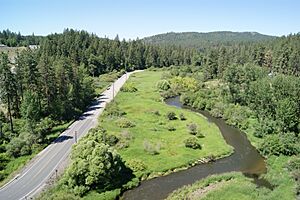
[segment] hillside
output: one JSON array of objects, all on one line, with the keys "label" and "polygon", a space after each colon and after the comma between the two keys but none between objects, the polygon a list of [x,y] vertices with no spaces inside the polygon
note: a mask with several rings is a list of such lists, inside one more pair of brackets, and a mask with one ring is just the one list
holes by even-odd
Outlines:
[{"label": "hillside", "polygon": [[146,43],[158,44],[169,45],[176,45],[186,47],[204,47],[214,45],[218,46],[219,44],[230,45],[237,42],[257,42],[271,40],[277,38],[274,36],[265,35],[255,32],[237,32],[221,31],[219,32],[210,32],[206,33],[192,32],[185,32],[177,33],[173,32],[161,34],[143,38]]}]

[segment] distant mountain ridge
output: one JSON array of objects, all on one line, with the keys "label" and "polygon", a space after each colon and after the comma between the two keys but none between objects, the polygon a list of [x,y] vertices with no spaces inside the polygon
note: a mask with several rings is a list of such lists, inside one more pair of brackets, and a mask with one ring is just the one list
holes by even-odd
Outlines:
[{"label": "distant mountain ridge", "polygon": [[177,45],[185,47],[201,47],[209,45],[219,45],[221,44],[226,45],[230,45],[237,42],[256,42],[272,40],[278,37],[274,36],[266,35],[256,32],[242,32],[220,31],[210,32],[205,33],[199,32],[177,32],[179,33],[173,32],[165,33],[143,38],[142,40],[148,43],[166,45]]}]

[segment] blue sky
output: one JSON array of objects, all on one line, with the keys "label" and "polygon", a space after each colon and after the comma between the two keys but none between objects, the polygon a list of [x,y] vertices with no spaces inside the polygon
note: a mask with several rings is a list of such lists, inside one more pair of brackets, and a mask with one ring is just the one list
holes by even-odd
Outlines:
[{"label": "blue sky", "polygon": [[84,30],[95,33],[101,37],[107,36],[113,39],[118,33],[120,38],[133,39],[171,31],[178,32],[194,31],[199,32],[205,32],[226,30],[229,31],[256,31],[264,34],[275,35],[284,35],[300,32],[300,0],[203,0],[0,0],[0,30],[7,29],[27,35],[28,34],[45,35],[56,32],[62,32],[64,28],[73,28],[79,30]]}]

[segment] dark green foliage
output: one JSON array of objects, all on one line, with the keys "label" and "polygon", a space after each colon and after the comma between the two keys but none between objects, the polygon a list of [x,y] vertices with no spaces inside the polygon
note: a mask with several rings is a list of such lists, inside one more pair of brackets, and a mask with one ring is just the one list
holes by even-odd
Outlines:
[{"label": "dark green foliage", "polygon": [[[8,156],[6,156],[8,155],[4,153],[0,153],[0,171],[4,169],[8,161],[10,160]],[[1,181],[1,177],[0,175],[0,179]]]},{"label": "dark green foliage", "polygon": [[23,155],[27,155],[31,154],[32,149],[32,145],[36,139],[36,137],[35,136],[28,133],[21,133],[23,134],[18,137],[13,138],[10,142],[6,147],[6,150],[7,154],[13,157],[18,157]]},{"label": "dark green foliage", "polygon": [[11,31],[7,29],[7,30],[0,31],[0,44],[2,44],[6,45],[10,47],[23,46],[34,45],[38,45],[40,41],[41,41],[43,37],[41,36],[35,36],[34,34],[26,36],[21,35],[20,32],[18,33],[11,32]]},{"label": "dark green foliage", "polygon": [[115,146],[118,142],[119,141],[118,137],[117,137],[114,135],[108,135],[106,139],[106,143],[111,146]]},{"label": "dark green foliage", "polygon": [[166,116],[168,120],[173,120],[177,119],[176,114],[172,111],[171,111],[167,113]]},{"label": "dark green foliage", "polygon": [[144,38],[144,40],[148,43],[154,44],[173,45],[188,47],[204,48],[218,45],[223,44],[235,44],[241,42],[256,42],[275,39],[275,37],[271,36],[264,35],[254,32],[237,32],[221,31],[216,32],[202,33],[194,32],[190,32],[176,33],[172,32],[163,34],[156,35]]},{"label": "dark green foliage", "polygon": [[82,138],[73,148],[71,156],[71,164],[68,168],[63,178],[64,184],[68,186],[75,194],[80,196],[84,195],[87,191],[95,189],[99,191],[99,192],[114,189],[119,187],[128,181],[130,177],[131,172],[126,168],[119,155],[112,149],[107,145],[98,139],[105,137],[100,130],[96,134],[87,134],[87,137]]},{"label": "dark green foliage", "polygon": [[260,146],[259,149],[262,154],[266,156],[273,155],[280,155],[280,154],[289,156],[299,154],[300,152],[300,145],[299,138],[292,133],[285,133],[280,135],[278,134],[272,135],[268,135],[264,138],[263,142]]},{"label": "dark green foliage", "polygon": [[262,118],[256,126],[255,129],[254,135],[257,137],[261,138],[265,136],[266,135],[273,134],[277,132],[276,127],[276,122],[271,119],[270,119],[266,117],[267,118]]},{"label": "dark green foliage", "polygon": [[196,149],[200,149],[202,148],[196,137],[191,137],[187,139],[184,141],[185,146],[188,148]]}]

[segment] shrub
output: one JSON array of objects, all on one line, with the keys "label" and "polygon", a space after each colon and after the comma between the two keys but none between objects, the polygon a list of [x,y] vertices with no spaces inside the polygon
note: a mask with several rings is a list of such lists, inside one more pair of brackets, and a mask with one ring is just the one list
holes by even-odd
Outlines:
[{"label": "shrub", "polygon": [[192,107],[193,107],[200,110],[204,110],[206,106],[206,100],[202,98],[198,98],[193,102]]},{"label": "shrub", "polygon": [[143,144],[144,146],[144,150],[148,153],[152,155],[156,155],[159,154],[159,153],[161,147],[161,145],[162,144],[158,143],[155,145],[151,143],[147,140],[145,140]]},{"label": "shrub", "polygon": [[[6,165],[9,160],[9,159],[8,155],[4,153],[0,153],[0,171],[4,169]],[[0,179],[1,181],[1,177]]]},{"label": "shrub", "polygon": [[137,91],[137,89],[134,85],[133,83],[128,83],[124,85],[121,89],[122,92],[128,92],[132,93]]},{"label": "shrub", "polygon": [[224,110],[226,109],[226,105],[222,102],[217,102],[219,103],[214,104],[214,106],[211,111],[212,112],[210,112],[212,116],[219,118],[222,118],[223,116]]},{"label": "shrub", "polygon": [[289,171],[298,170],[300,170],[300,157],[293,157],[295,158],[291,158],[288,162],[286,166]]},{"label": "shrub", "polygon": [[256,124],[255,127],[254,136],[261,138],[265,136],[266,135],[273,134],[277,131],[275,130],[276,128],[276,122],[273,120],[268,118],[264,118],[258,121],[260,122]]},{"label": "shrub", "polygon": [[128,161],[127,160],[126,165],[135,172],[140,171],[144,171],[146,169],[146,165],[145,164],[142,160],[138,159],[132,159]]},{"label": "shrub", "polygon": [[129,140],[133,139],[133,136],[130,134],[131,133],[126,130],[123,130],[120,134],[122,139]]},{"label": "shrub", "polygon": [[189,138],[184,141],[185,145],[185,147],[195,149],[200,149],[202,148],[200,144],[199,142],[198,144],[197,138],[193,137],[191,137]]},{"label": "shrub", "polygon": [[179,113],[181,114],[179,116],[180,120],[184,121],[182,120],[186,120],[186,118],[183,113]]},{"label": "shrub", "polygon": [[105,110],[105,114],[106,116],[115,117],[120,117],[125,115],[127,113],[123,111],[119,108],[119,107],[117,103],[113,102],[111,103],[110,103],[106,106]]},{"label": "shrub", "polygon": [[29,145],[30,144],[27,144],[26,140],[20,137],[16,137],[15,139],[14,137],[6,147],[7,151],[7,153],[9,156],[18,157],[23,155],[27,155],[31,153],[31,149]]},{"label": "shrub", "polygon": [[172,111],[168,112],[166,115],[167,119],[171,120],[175,120],[176,118],[176,114]]},{"label": "shrub", "polygon": [[281,155],[279,154],[285,155],[289,155],[287,156],[294,155],[300,153],[300,145],[299,138],[297,137],[292,133],[285,133],[283,134],[277,134],[267,135],[264,139],[262,143],[260,145],[259,149],[262,154],[266,156],[273,155]]},{"label": "shrub", "polygon": [[108,135],[106,139],[106,143],[111,146],[114,146],[118,143],[119,139],[114,135]]},{"label": "shrub", "polygon": [[176,129],[174,126],[170,125],[167,127],[168,131],[175,131]]},{"label": "shrub", "polygon": [[77,195],[81,196],[90,190],[99,190],[97,191],[109,190],[117,188],[126,183],[130,179],[132,175],[130,171],[126,167],[122,161],[121,157],[117,153],[116,151],[107,145],[101,142],[97,142],[99,135],[94,135],[87,137],[86,136],[79,140],[77,144],[73,146],[71,156],[71,163],[64,175],[62,182]]},{"label": "shrub", "polygon": [[165,99],[176,96],[178,95],[178,91],[177,93],[174,89],[168,89],[170,90],[160,92],[161,98],[162,96],[164,100]]},{"label": "shrub", "polygon": [[170,89],[170,84],[168,80],[161,80],[159,81],[158,81],[156,85],[159,90],[168,91],[166,90]]},{"label": "shrub", "polygon": [[116,145],[117,148],[120,149],[121,149],[129,147],[130,143],[130,142],[133,138],[133,137],[127,130],[123,130],[120,134],[120,139]]},{"label": "shrub", "polygon": [[203,134],[198,130],[196,136],[198,138],[204,138],[206,136]]},{"label": "shrub", "polygon": [[131,143],[127,140],[121,140],[116,144],[116,148],[119,149],[121,149],[128,148],[130,144]]},{"label": "shrub", "polygon": [[198,128],[196,124],[195,123],[191,123],[187,125],[188,130],[190,134],[195,135],[197,134],[198,130]]},{"label": "shrub", "polygon": [[51,118],[47,117],[45,118],[44,118],[36,125],[36,129],[35,127],[37,134],[38,132],[38,137],[43,140],[45,137],[53,127],[55,124],[55,123]]},{"label": "shrub", "polygon": [[157,116],[160,116],[160,112],[158,110],[154,110],[156,111],[153,111],[153,114]]},{"label": "shrub", "polygon": [[121,118],[117,120],[117,123],[120,128],[130,128],[135,126],[135,124],[128,119],[126,118]]}]

